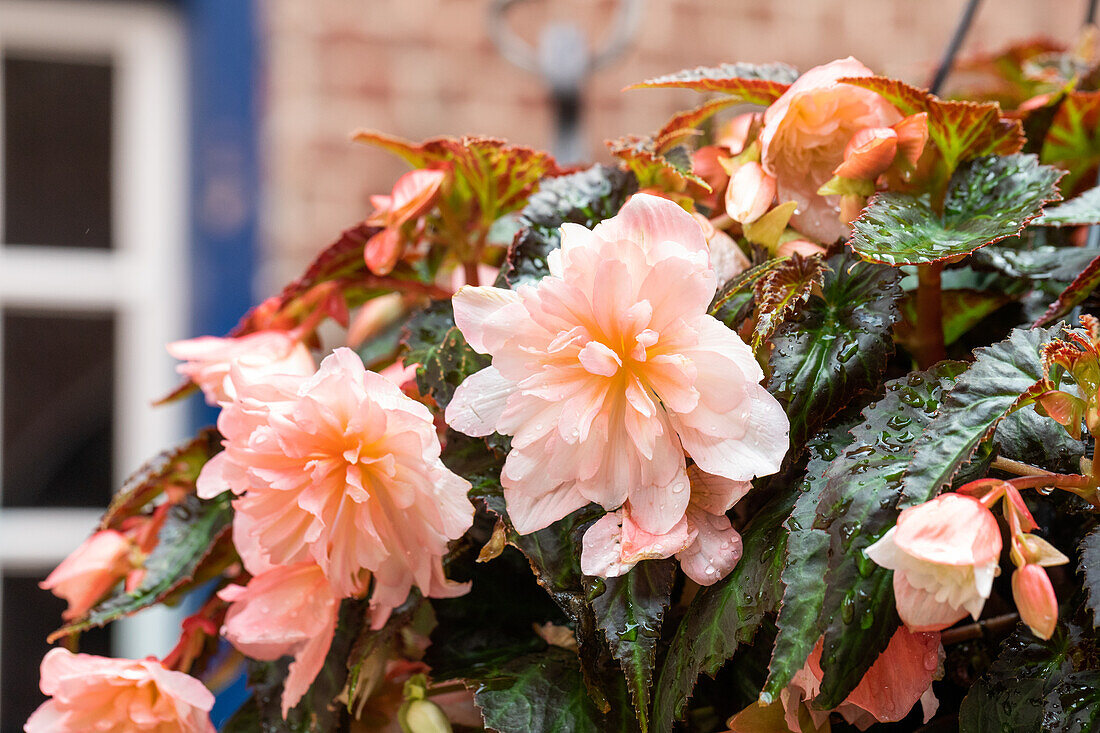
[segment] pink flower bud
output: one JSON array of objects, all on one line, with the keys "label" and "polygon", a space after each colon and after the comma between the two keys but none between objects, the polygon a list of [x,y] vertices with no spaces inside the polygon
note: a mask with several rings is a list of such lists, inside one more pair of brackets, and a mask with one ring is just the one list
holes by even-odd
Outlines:
[{"label": "pink flower bud", "polygon": [[968,614],[977,619],[991,591],[993,579],[999,571],[998,563],[1002,545],[999,527],[993,514],[976,498],[950,493],[902,512],[895,527],[891,529],[876,543],[864,551],[878,565],[895,570],[893,581],[898,613],[905,624],[913,631],[934,631],[947,628]]},{"label": "pink flower bud", "polygon": [[1028,564],[1014,571],[1012,578],[1012,586],[1013,596],[1022,620],[1026,623],[1035,635],[1043,639],[1049,639],[1055,630],[1058,616],[1058,602],[1048,575],[1041,565]]},{"label": "pink flower bud", "polygon": [[94,534],[57,566],[44,581],[39,584],[42,589],[49,590],[55,595],[68,601],[69,607],[63,614],[64,619],[71,620],[84,614],[127,574],[133,568],[130,561],[131,543],[124,535],[114,530],[103,530]]},{"label": "pink flower bud", "polygon": [[743,224],[747,224],[757,220],[766,212],[775,198],[776,188],[776,181],[774,177],[767,174],[759,162],[749,162],[740,166],[732,176],[726,192],[725,203],[727,214],[733,219]]}]

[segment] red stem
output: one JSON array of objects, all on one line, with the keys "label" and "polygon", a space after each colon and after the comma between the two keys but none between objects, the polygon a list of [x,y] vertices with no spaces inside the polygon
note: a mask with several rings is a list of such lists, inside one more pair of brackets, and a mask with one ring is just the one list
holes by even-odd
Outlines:
[{"label": "red stem", "polygon": [[944,342],[941,284],[941,274],[943,266],[940,262],[918,266],[917,312],[915,354],[919,367],[925,369],[945,358],[946,354]]}]

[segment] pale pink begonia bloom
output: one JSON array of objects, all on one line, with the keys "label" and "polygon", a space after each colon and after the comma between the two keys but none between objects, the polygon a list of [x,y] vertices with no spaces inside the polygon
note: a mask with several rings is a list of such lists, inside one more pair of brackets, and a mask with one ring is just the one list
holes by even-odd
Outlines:
[{"label": "pale pink begonia bloom", "polygon": [[57,566],[38,586],[68,601],[68,609],[61,616],[66,620],[77,618],[85,613],[132,570],[131,554],[134,544],[125,536],[116,530],[101,530],[92,535]]},{"label": "pale pink begonia bloom", "polygon": [[776,178],[765,172],[759,162],[752,161],[740,165],[731,177],[724,199],[726,212],[731,219],[745,225],[757,220],[769,209],[775,198],[776,192]]},{"label": "pale pink begonia bloom", "polygon": [[905,509],[900,515],[896,524],[877,542],[865,550],[866,555],[880,566],[894,570],[893,584],[898,612],[903,622],[913,631],[934,631],[947,628],[969,614],[977,620],[991,591],[993,580],[999,571],[999,556],[1003,545],[996,518],[981,502],[972,497],[949,492],[923,504]]},{"label": "pale pink begonia bloom", "polygon": [[274,567],[252,578],[246,586],[232,585],[220,590],[219,597],[231,603],[221,633],[242,653],[257,660],[272,661],[286,655],[294,656],[283,689],[282,710],[284,718],[306,692],[323,666],[336,627],[340,600],[333,591],[321,568],[312,561]]},{"label": "pale pink begonia bloom", "polygon": [[1011,581],[1013,597],[1022,621],[1027,624],[1035,635],[1043,639],[1048,639],[1052,636],[1057,624],[1058,614],[1058,601],[1049,577],[1041,565],[1028,563],[1014,571]]},{"label": "pale pink begonia bloom", "polygon": [[561,248],[548,255],[550,276],[514,291],[490,287],[462,288],[453,298],[456,323],[473,350],[493,355],[492,365],[462,382],[445,412],[450,427],[476,437],[496,432],[514,436],[501,476],[508,512],[519,533],[537,531],[592,501],[613,512],[629,500],[631,517],[641,530],[656,535],[666,534],[685,518],[690,495],[684,451],[706,472],[740,482],[776,471],[788,447],[789,423],[780,405],[759,383],[764,376],[747,344],[706,312],[717,286],[703,233],[695,219],[674,203],[659,197],[636,193],[617,215],[590,230],[574,224],[563,224]]},{"label": "pale pink begonia bloom", "polygon": [[376,195],[369,197],[376,210],[366,221],[368,225],[385,227],[381,231],[372,236],[365,245],[364,258],[370,271],[380,275],[388,274],[399,260],[406,243],[400,228],[405,224],[426,214],[431,208],[446,177],[446,171],[421,169],[411,171],[401,176],[394,185],[390,195]]},{"label": "pale pink begonia bloom", "polygon": [[847,234],[847,226],[838,219],[838,196],[819,196],[818,189],[833,177],[833,172],[843,160],[845,149],[858,130],[869,127],[889,127],[903,118],[901,114],[881,96],[872,91],[836,81],[841,78],[871,76],[872,71],[851,56],[811,69],[797,79],[764,113],[764,125],[760,136],[762,165],[766,172],[776,177],[779,201],[797,201],[798,208],[791,225],[804,234],[824,243],[831,243]]},{"label": "pale pink begonia bloom", "polygon": [[229,377],[232,367],[237,367],[240,373],[238,380],[261,381],[269,375],[282,374],[305,376],[312,374],[316,367],[309,350],[299,339],[284,331],[264,330],[237,337],[202,337],[170,343],[166,348],[170,355],[186,362],[177,366],[177,371],[195,383],[203,392],[208,404],[215,405],[232,400],[236,396],[234,383]]},{"label": "pale pink begonia bloom", "polygon": [[465,594],[469,586],[447,580],[440,563],[450,540],[460,537],[472,523],[473,507],[466,495],[469,483],[447,469],[440,460],[440,444],[429,409],[408,397],[383,376],[366,370],[356,353],[341,347],[326,358],[313,377],[274,376],[264,383],[237,384],[238,398],[224,407],[217,422],[226,448],[204,466],[197,483],[199,497],[210,498],[230,489],[237,495],[235,523],[244,520],[266,560],[280,566],[312,560],[319,565],[340,597],[362,594],[373,575],[372,608],[376,625],[383,623],[390,610],[403,602],[413,584],[433,598]]},{"label": "pale pink begonia bloom", "polygon": [[[863,731],[876,723],[896,722],[905,718],[918,701],[922,703],[924,722],[928,722],[938,709],[938,701],[932,689],[932,681],[941,675],[943,655],[939,632],[912,632],[901,626],[894,634],[887,647],[871,666],[855,688],[835,710],[851,724]],[[817,696],[823,674],[820,664],[823,646],[820,639],[803,667],[794,675],[789,686],[780,694],[786,713],[787,726],[796,733],[801,730],[798,723],[800,704]],[[809,712],[815,724],[822,725],[830,713],[811,708]]]},{"label": "pale pink begonia bloom", "polygon": [[629,501],[622,509],[607,514],[586,530],[582,544],[581,569],[584,574],[605,577],[616,577],[626,573],[641,560],[666,558],[675,555],[687,576],[701,585],[711,585],[727,575],[736,565],[742,555],[742,539],[725,514],[752,487],[748,481],[733,481],[699,471],[696,465],[688,467],[691,489],[691,498],[684,518],[668,532],[662,535],[654,535],[646,532],[633,521]]},{"label": "pale pink begonia bloom", "polygon": [[115,659],[83,654],[74,654],[63,648],[53,648],[46,654],[41,664],[40,689],[50,698],[31,715],[24,727],[26,733],[172,733],[214,733],[215,729],[209,718],[215,696],[198,680],[180,672],[166,670],[156,659],[143,660]]}]

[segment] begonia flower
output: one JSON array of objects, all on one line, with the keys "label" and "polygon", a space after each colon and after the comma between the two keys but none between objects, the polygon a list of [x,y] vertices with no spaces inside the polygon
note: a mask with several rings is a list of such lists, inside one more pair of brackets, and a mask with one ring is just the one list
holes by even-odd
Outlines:
[{"label": "begonia flower", "polygon": [[237,367],[240,373],[238,380],[263,380],[267,375],[283,374],[305,376],[312,374],[316,367],[308,348],[297,338],[288,332],[276,330],[263,330],[237,337],[202,337],[170,343],[166,347],[170,355],[187,363],[177,365],[177,371],[195,383],[203,391],[207,403],[213,406],[236,397],[234,383],[229,377],[232,367]]},{"label": "begonia flower", "polygon": [[[922,703],[924,722],[928,722],[938,709],[938,702],[932,690],[932,683],[941,670],[942,656],[939,633],[912,632],[903,627],[895,632],[887,647],[871,666],[855,688],[835,710],[851,724],[863,730],[876,723],[896,722],[905,718],[918,701]],[[786,722],[791,731],[799,731],[799,708],[801,703],[817,696],[822,678],[821,660],[823,644],[820,639],[802,669],[794,675],[790,684],[781,694],[786,712]],[[815,724],[820,725],[827,719],[829,712],[816,710],[811,707],[809,713]]]},{"label": "begonia flower", "polygon": [[160,733],[214,733],[215,729],[209,718],[215,696],[198,680],[182,673],[168,670],[155,660],[114,659],[84,654],[74,654],[63,648],[53,648],[46,654],[41,664],[40,689],[50,698],[31,715],[24,727],[25,733],[138,733],[145,731]]},{"label": "begonia flower", "polygon": [[641,560],[666,558],[675,555],[687,576],[701,585],[711,585],[727,575],[736,565],[742,555],[742,539],[725,514],[752,487],[748,481],[734,481],[704,473],[694,465],[688,467],[691,489],[691,498],[684,519],[662,536],[644,532],[633,519],[629,502],[618,511],[609,513],[592,525],[585,533],[582,544],[581,568],[584,574],[605,577],[616,577],[626,573]]},{"label": "begonia flower", "polygon": [[690,497],[684,452],[705,472],[737,482],[776,472],[788,447],[789,422],[778,402],[760,384],[763,374],[747,344],[706,312],[717,286],[703,233],[695,219],[670,200],[636,193],[617,215],[591,229],[563,224],[561,247],[548,255],[550,276],[514,291],[491,287],[463,287],[453,298],[456,323],[473,350],[493,355],[492,364],[461,383],[446,411],[446,421],[455,430],[480,437],[495,432],[514,436],[501,476],[509,516],[519,533],[535,532],[592,501],[612,512],[630,501],[630,516],[643,532],[664,535],[684,519]]},{"label": "begonia flower", "polygon": [[89,610],[133,569],[131,554],[134,545],[126,536],[116,530],[101,530],[92,535],[58,565],[38,586],[69,602],[68,607],[62,614],[63,619],[70,620],[81,616]]},{"label": "begonia flower", "polygon": [[1041,639],[1050,639],[1056,627],[1058,616],[1058,601],[1049,577],[1043,567],[1037,564],[1027,564],[1013,571],[1011,583],[1013,597],[1022,621]]},{"label": "begonia flower", "polygon": [[789,257],[797,253],[805,258],[815,254],[823,256],[826,254],[826,249],[817,244],[808,241],[804,239],[794,239],[780,244],[777,249],[777,256],[782,257]]},{"label": "begonia flower", "polygon": [[282,700],[282,711],[284,718],[306,692],[323,666],[337,623],[339,600],[320,567],[311,561],[283,566],[277,566],[251,579],[246,586],[232,585],[221,590],[218,596],[231,603],[221,633],[243,654],[257,660],[274,661],[285,655],[293,656],[284,685]]},{"label": "begonia flower", "polygon": [[896,524],[877,542],[865,550],[866,555],[880,566],[894,570],[893,584],[898,612],[903,622],[913,631],[933,631],[947,628],[969,614],[976,620],[990,594],[994,577],[999,573],[999,558],[1002,542],[998,524],[990,510],[974,497],[949,492],[923,504],[905,509],[900,515]]},{"label": "begonia flower", "polygon": [[791,224],[802,233],[827,244],[847,235],[847,227],[838,218],[838,197],[818,195],[817,190],[834,176],[833,172],[843,160],[845,150],[854,135],[862,129],[888,127],[901,120],[901,114],[881,96],[870,90],[838,82],[840,78],[870,76],[873,72],[854,58],[848,57],[811,69],[797,79],[764,113],[764,124],[760,135],[762,164],[765,171],[777,179],[778,198],[782,202],[793,200],[799,205]]},{"label": "begonia flower", "polygon": [[394,268],[405,247],[405,235],[400,229],[406,224],[426,214],[434,204],[442,184],[446,177],[446,171],[425,169],[411,171],[401,176],[394,185],[390,195],[371,195],[371,202],[376,211],[366,220],[368,225],[385,227],[381,231],[372,236],[365,245],[364,259],[371,272],[381,275],[387,274]]},{"label": "begonia flower", "polygon": [[373,576],[371,603],[374,624],[383,624],[390,610],[403,602],[413,584],[430,597],[461,596],[469,587],[446,579],[440,562],[450,540],[460,537],[472,523],[473,507],[465,493],[471,484],[448,470],[439,459],[441,446],[428,408],[408,397],[382,375],[367,371],[352,350],[339,348],[326,358],[312,377],[273,376],[267,382],[238,384],[233,373],[238,398],[224,407],[217,423],[226,449],[205,464],[197,482],[198,496],[208,499],[230,489],[235,495],[236,522],[245,521],[266,561],[282,566],[312,560],[319,565],[339,596],[362,595]]},{"label": "begonia flower", "polygon": [[726,148],[731,155],[737,155],[744,151],[748,142],[754,125],[759,123],[761,119],[761,114],[757,112],[749,112],[736,115],[721,125],[718,130],[716,136],[717,145]]}]

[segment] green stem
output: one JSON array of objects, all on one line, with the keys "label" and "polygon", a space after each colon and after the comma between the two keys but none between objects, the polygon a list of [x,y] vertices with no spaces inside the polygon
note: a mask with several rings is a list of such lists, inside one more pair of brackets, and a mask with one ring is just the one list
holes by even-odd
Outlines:
[{"label": "green stem", "polygon": [[919,367],[925,369],[944,359],[946,355],[943,330],[943,317],[941,287],[941,274],[943,265],[938,262],[918,267],[917,312],[915,354]]}]

